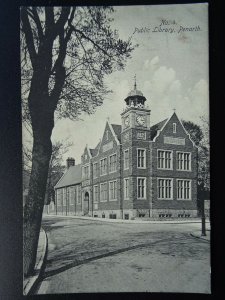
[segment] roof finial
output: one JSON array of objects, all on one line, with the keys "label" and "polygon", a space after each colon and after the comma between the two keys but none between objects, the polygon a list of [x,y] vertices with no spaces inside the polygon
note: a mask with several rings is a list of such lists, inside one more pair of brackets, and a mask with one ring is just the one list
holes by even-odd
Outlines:
[{"label": "roof finial", "polygon": [[135,73],[134,80],[134,90],[138,89],[137,88],[136,79],[136,75]]},{"label": "roof finial", "polygon": [[175,114],[176,110],[176,109],[174,108],[173,110]]}]

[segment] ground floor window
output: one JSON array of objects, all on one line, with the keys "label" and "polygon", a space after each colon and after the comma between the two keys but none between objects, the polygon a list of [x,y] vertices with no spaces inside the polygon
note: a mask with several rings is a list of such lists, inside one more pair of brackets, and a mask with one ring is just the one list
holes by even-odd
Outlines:
[{"label": "ground floor window", "polygon": [[181,179],[177,180],[177,199],[180,200],[191,200],[191,180],[179,180]]},{"label": "ground floor window", "polygon": [[116,219],[117,218],[116,214],[109,214],[109,218],[112,219]]},{"label": "ground floor window", "polygon": [[129,214],[124,214],[124,219],[127,220],[129,219]]},{"label": "ground floor window", "polygon": [[94,203],[97,203],[99,198],[99,191],[98,190],[99,188],[97,184],[95,187],[94,185],[94,191],[93,196],[94,198],[93,199]]},{"label": "ground floor window", "polygon": [[109,200],[116,200],[117,198],[117,181],[113,181],[109,182]]},{"label": "ground floor window", "polygon": [[107,201],[107,183],[101,183],[100,186],[100,201],[102,202]]},{"label": "ground floor window", "polygon": [[158,198],[161,199],[172,199],[172,179],[164,178],[158,178]]},{"label": "ground floor window", "polygon": [[139,176],[137,179],[137,195],[138,199],[145,199],[146,197],[146,178],[142,177],[140,178]]}]

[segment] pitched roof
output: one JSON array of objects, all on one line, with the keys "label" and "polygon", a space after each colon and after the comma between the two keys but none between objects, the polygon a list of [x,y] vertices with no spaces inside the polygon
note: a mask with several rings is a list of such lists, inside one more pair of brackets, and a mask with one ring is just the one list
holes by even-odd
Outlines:
[{"label": "pitched roof", "polygon": [[122,126],[117,124],[111,124],[112,127],[116,136],[118,137],[116,138],[120,141],[118,142],[121,142],[121,136]]},{"label": "pitched roof", "polygon": [[98,152],[98,150],[100,146],[100,141],[94,149],[90,149],[90,150],[92,157],[96,156]]},{"label": "pitched roof", "polygon": [[164,125],[168,119],[166,119],[156,124],[151,127],[151,139],[152,141],[157,134],[157,131],[161,129]]},{"label": "pitched roof", "polygon": [[73,166],[72,166],[67,169],[67,170],[55,186],[55,188],[59,188],[63,187],[77,184],[81,183],[81,164]]}]

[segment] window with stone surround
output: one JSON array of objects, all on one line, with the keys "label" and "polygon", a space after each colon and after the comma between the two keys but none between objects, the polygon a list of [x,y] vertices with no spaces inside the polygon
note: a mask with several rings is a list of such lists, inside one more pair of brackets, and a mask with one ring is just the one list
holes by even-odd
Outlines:
[{"label": "window with stone surround", "polygon": [[168,169],[172,170],[173,169],[172,162],[172,151],[166,150],[162,150],[158,149],[157,152],[158,154],[157,159],[157,163],[158,169]]},{"label": "window with stone surround", "polygon": [[146,149],[139,149],[141,148],[137,149],[137,167],[140,168],[146,168]]},{"label": "window with stone surround", "polygon": [[158,199],[167,200],[167,199],[170,200],[173,198],[173,180],[169,178],[158,178],[157,182],[158,186]]},{"label": "window with stone surround", "polygon": [[124,170],[129,169],[129,149],[125,149],[127,150],[124,150]]},{"label": "window with stone surround", "polygon": [[146,178],[144,177],[138,177],[137,180],[137,198],[140,199],[145,199],[146,197]]},{"label": "window with stone surround", "polygon": [[191,180],[189,180],[177,179],[177,199],[180,200],[191,200]]},{"label": "window with stone surround", "polygon": [[104,158],[100,160],[100,175],[105,175],[107,172],[107,158]]},{"label": "window with stone surround", "polygon": [[115,154],[111,155],[109,157],[109,173],[115,172],[116,170],[117,155]]},{"label": "window with stone surround", "polygon": [[84,180],[89,179],[90,175],[90,172],[89,165],[86,165],[82,167],[83,172],[82,173],[83,176],[82,176]]},{"label": "window with stone surround", "polygon": [[96,185],[94,186],[93,197],[93,202],[96,203],[99,201],[99,189],[98,185]]},{"label": "window with stone surround", "polygon": [[116,200],[117,198],[117,182],[116,180],[114,181],[110,181],[109,184],[109,200]]},{"label": "window with stone surround", "polygon": [[124,197],[125,201],[127,199],[129,199],[129,178],[124,178]]},{"label": "window with stone surround", "polygon": [[98,176],[98,163],[96,162],[94,163],[93,164],[93,178],[97,178]]},{"label": "window with stone surround", "polygon": [[77,204],[80,204],[81,202],[81,187],[79,186],[77,186]]},{"label": "window with stone surround", "polygon": [[173,123],[173,133],[176,133],[177,129],[177,124],[175,123]]},{"label": "window with stone surround", "polygon": [[66,206],[66,188],[63,188],[63,206]]},{"label": "window with stone surround", "polygon": [[189,152],[178,152],[177,150],[177,170],[182,171],[191,171],[191,153]]},{"label": "window with stone surround", "polygon": [[70,205],[73,205],[74,203],[74,187],[69,187],[69,201]]},{"label": "window with stone surround", "polygon": [[107,183],[105,182],[106,183],[101,183],[100,186],[100,201],[102,202],[106,202],[107,200]]}]

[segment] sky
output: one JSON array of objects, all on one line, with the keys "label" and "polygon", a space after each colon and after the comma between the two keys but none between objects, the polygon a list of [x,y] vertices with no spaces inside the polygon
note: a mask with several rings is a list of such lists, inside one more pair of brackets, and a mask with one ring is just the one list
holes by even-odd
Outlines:
[{"label": "sky", "polygon": [[[132,52],[132,58],[128,60],[124,71],[117,71],[106,78],[107,85],[113,92],[107,96],[102,106],[98,107],[94,115],[82,115],[80,121],[62,120],[56,120],[52,135],[52,142],[66,139],[74,144],[64,156],[64,161],[68,157],[75,157],[76,163],[80,163],[80,158],[87,143],[91,149],[97,145],[103,133],[107,119],[113,124],[121,124],[121,113],[125,105],[124,99],[133,88],[135,73],[137,80],[137,88],[142,91],[147,100],[146,104],[151,109],[151,125],[170,117],[175,108],[178,118],[192,121],[200,125],[200,116],[208,116],[209,112],[208,54],[208,4],[182,4],[176,5],[134,6],[127,6],[115,7],[114,20],[111,26],[118,30],[120,38],[125,39],[132,35],[132,42],[140,45]],[[27,140],[24,135],[24,142]]]}]

